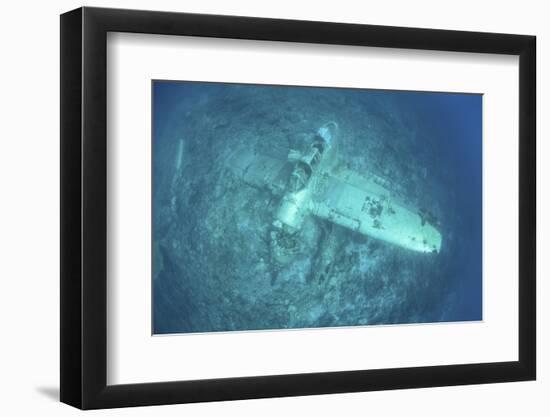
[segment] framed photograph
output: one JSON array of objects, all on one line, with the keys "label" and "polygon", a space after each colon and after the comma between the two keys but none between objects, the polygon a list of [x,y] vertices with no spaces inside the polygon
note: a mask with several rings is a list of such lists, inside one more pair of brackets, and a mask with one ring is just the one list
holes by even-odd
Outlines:
[{"label": "framed photograph", "polygon": [[85,409],[534,380],[536,373],[535,37],[530,36],[241,17],[94,8],[83,8],[61,15],[61,401]]}]

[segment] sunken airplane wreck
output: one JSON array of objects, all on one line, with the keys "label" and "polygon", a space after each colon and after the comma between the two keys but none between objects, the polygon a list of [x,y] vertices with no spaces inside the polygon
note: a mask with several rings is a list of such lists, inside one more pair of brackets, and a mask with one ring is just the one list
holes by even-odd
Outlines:
[{"label": "sunken airplane wreck", "polygon": [[407,207],[396,199],[383,178],[369,172],[359,173],[349,170],[338,160],[337,149],[338,126],[334,121],[322,126],[314,135],[304,153],[291,148],[286,159],[237,150],[231,162],[233,171],[246,183],[255,187],[269,190],[280,202],[276,210],[270,237],[272,252],[278,262],[286,263],[292,259],[304,220],[311,215],[361,234],[387,242],[413,251],[425,253],[438,253],[441,248],[442,236],[434,226],[435,220],[424,210],[416,210]]}]

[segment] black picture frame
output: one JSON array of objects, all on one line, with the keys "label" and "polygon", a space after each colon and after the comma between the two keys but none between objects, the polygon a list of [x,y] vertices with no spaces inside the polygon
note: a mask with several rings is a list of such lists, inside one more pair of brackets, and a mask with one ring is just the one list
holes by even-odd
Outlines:
[{"label": "black picture frame", "polygon": [[[536,118],[536,38],[532,36],[348,24],[195,14],[94,8],[84,7],[61,15],[61,348],[61,401],[82,409],[88,409],[336,393],[534,380],[536,376]],[[119,385],[107,385],[107,252],[107,179],[106,42],[108,32],[121,32],[329,44],[518,55],[519,62],[519,361],[504,362],[299,374]]]}]

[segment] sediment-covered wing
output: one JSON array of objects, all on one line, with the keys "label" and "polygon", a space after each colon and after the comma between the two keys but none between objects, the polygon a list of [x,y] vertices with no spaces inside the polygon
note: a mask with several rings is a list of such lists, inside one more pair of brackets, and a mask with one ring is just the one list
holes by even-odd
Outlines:
[{"label": "sediment-covered wing", "polygon": [[236,152],[231,159],[229,166],[231,170],[247,184],[257,188],[268,189],[275,194],[279,195],[283,193],[292,169],[292,165],[285,159],[280,159],[275,157],[248,152],[242,153]]},{"label": "sediment-covered wing", "polygon": [[364,177],[350,170],[342,170],[331,174],[326,173],[320,177],[312,203],[311,211],[316,216],[360,233],[415,251],[428,253],[440,251],[442,238],[440,232],[426,220],[426,216],[421,213],[407,207],[392,197],[390,192],[381,184],[382,180],[377,176]]}]

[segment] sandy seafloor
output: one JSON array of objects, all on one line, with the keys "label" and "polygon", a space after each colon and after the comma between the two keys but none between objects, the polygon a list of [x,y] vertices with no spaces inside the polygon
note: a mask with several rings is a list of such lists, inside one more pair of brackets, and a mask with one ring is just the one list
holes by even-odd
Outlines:
[{"label": "sandy seafloor", "polygon": [[[153,330],[155,334],[201,332],[464,321],[482,319],[482,95],[465,94],[423,93],[349,89],[304,88],[154,81],[153,86],[153,277]],[[272,261],[268,237],[278,201],[267,191],[248,186],[235,175],[230,166],[232,152],[244,146],[267,154],[285,153],[291,148],[300,148],[309,135],[329,120],[339,123],[339,155],[353,170],[374,172],[388,180],[394,193],[410,206],[428,209],[436,219],[443,238],[440,254],[422,254],[403,249],[310,217],[304,224],[299,254],[286,266]]]}]

